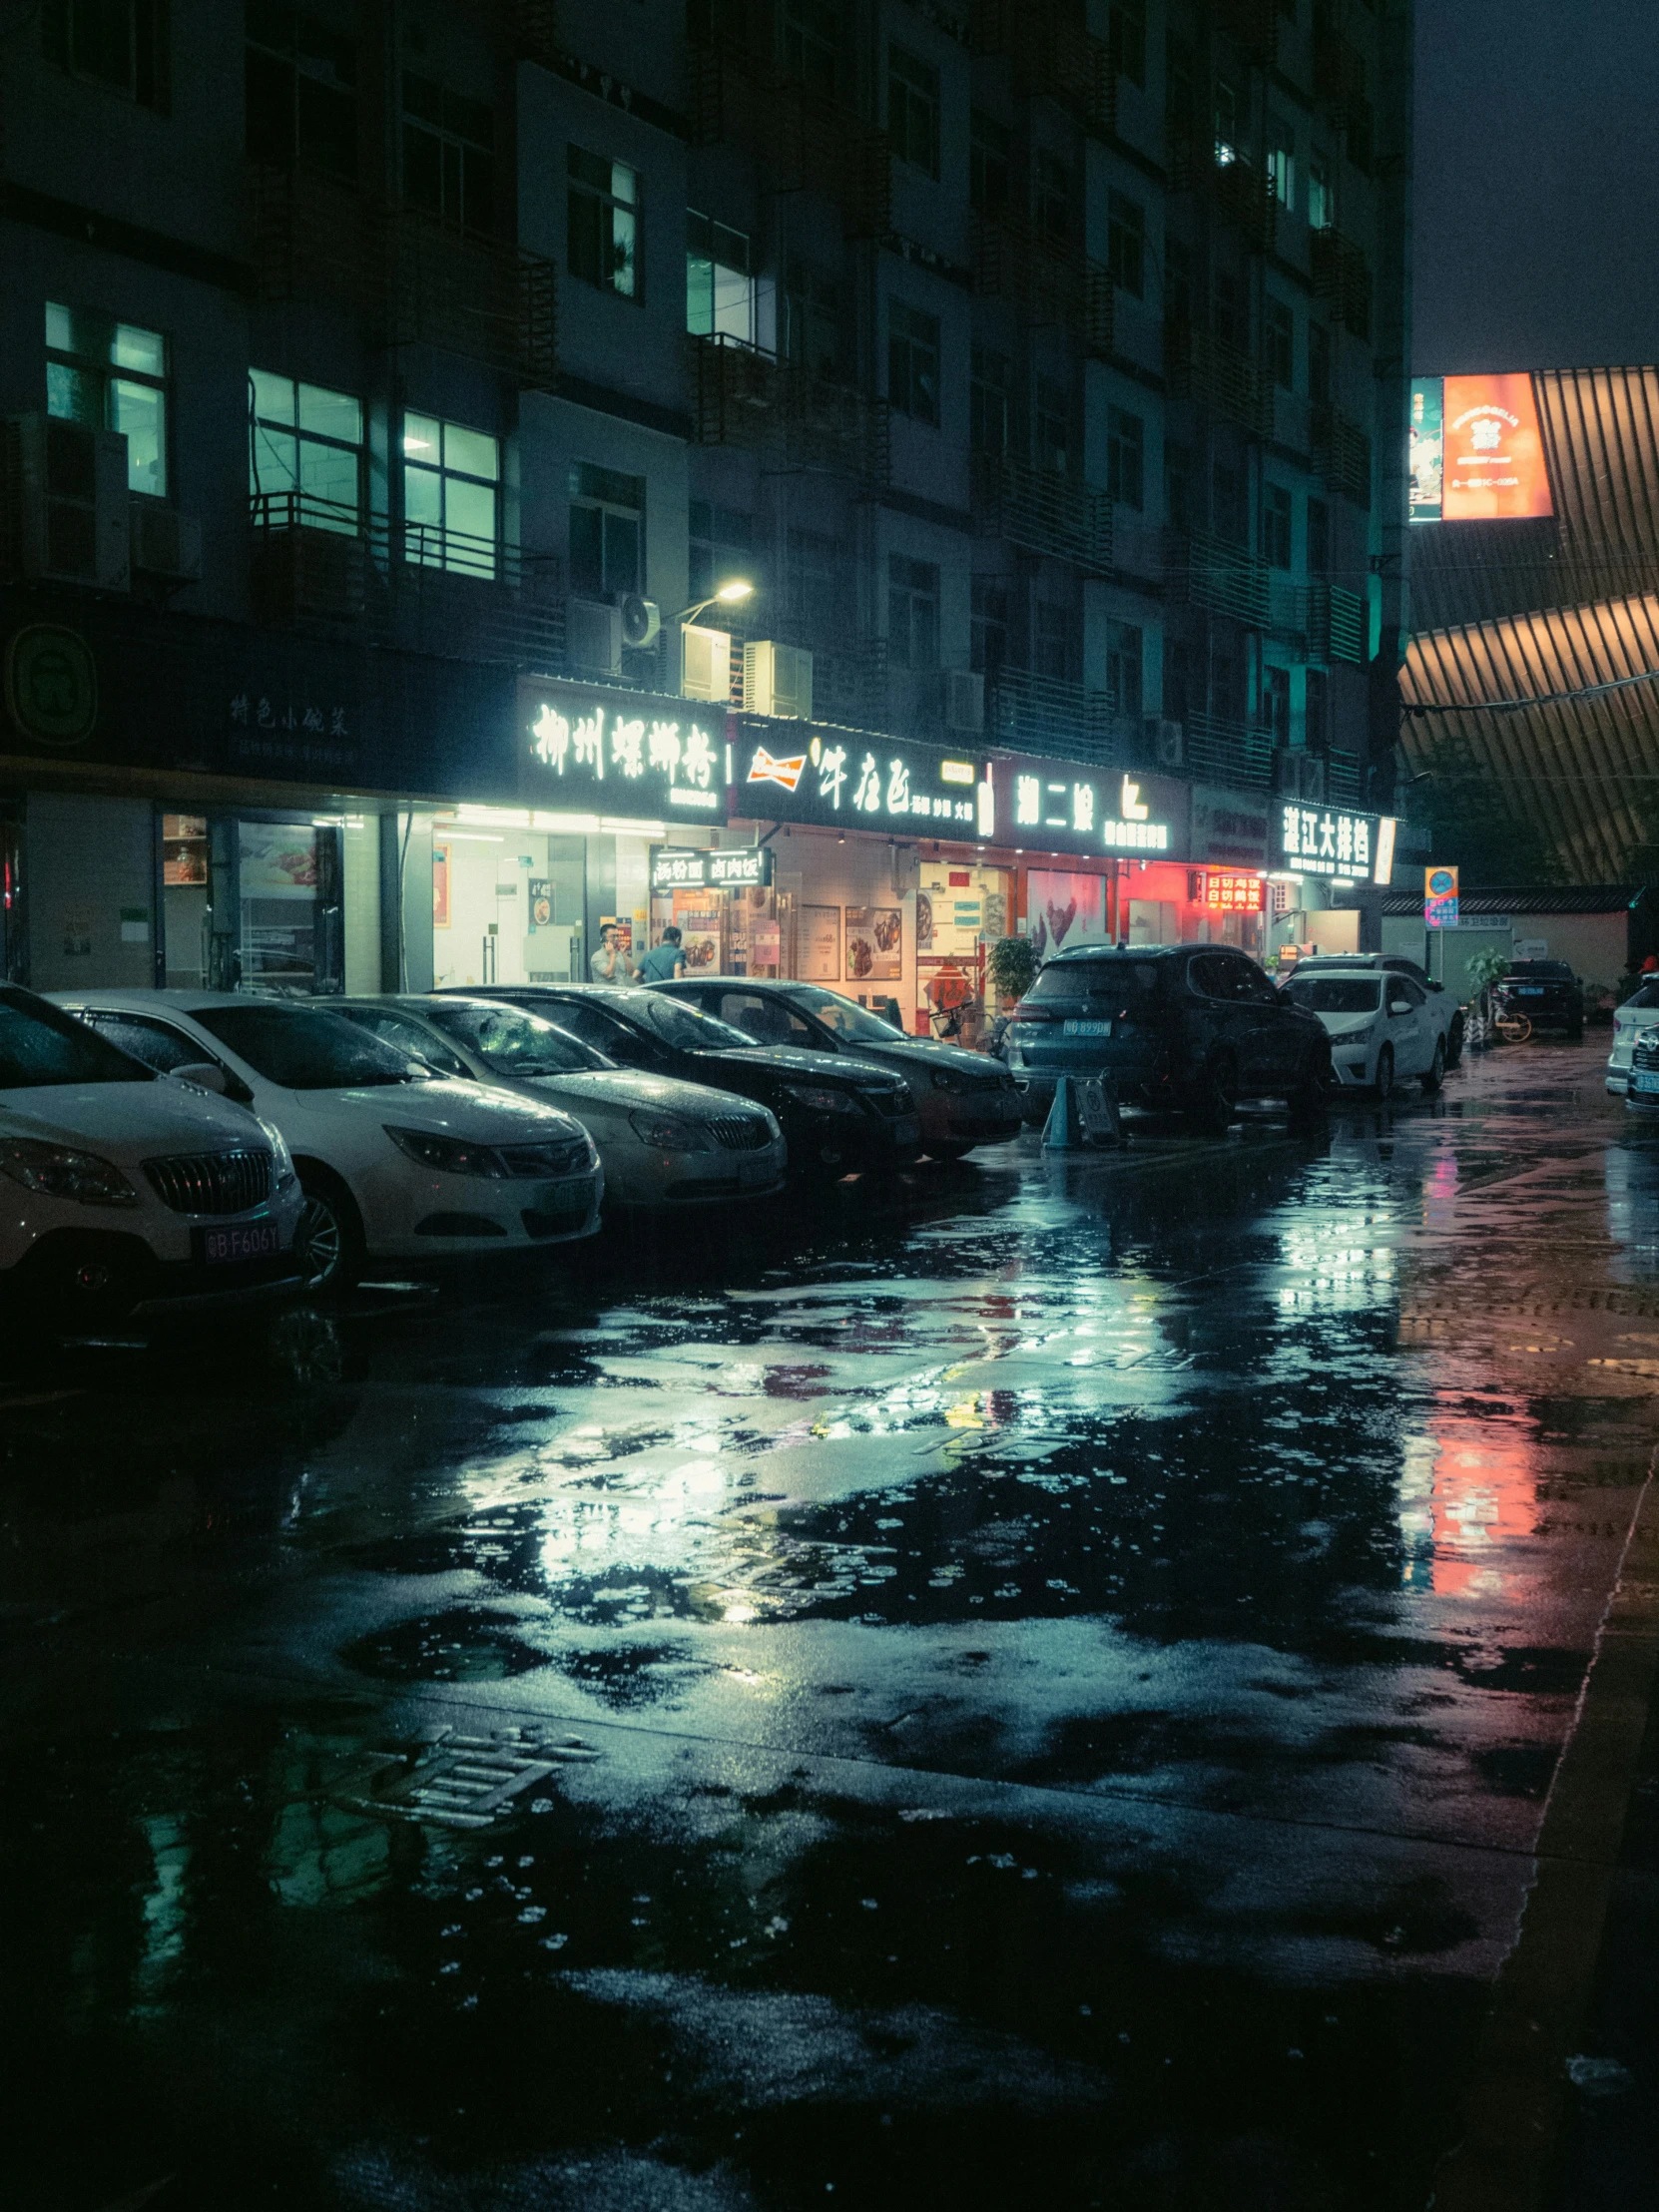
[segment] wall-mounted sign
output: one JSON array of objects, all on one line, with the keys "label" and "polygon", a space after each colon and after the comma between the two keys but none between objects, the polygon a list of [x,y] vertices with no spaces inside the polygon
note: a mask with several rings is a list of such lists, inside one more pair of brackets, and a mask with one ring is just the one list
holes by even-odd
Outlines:
[{"label": "wall-mounted sign", "polygon": [[1459,878],[1457,866],[1428,866],[1424,871],[1424,923],[1428,928],[1455,928],[1459,926]]},{"label": "wall-mounted sign", "polygon": [[1442,517],[1443,481],[1442,384],[1440,378],[1421,378],[1411,381],[1408,451],[1409,479],[1409,519],[1413,521],[1437,521]]},{"label": "wall-mounted sign", "polygon": [[543,807],[633,819],[656,818],[725,823],[728,768],[724,716],[690,702],[526,681],[518,689],[520,737],[528,764],[527,788]]},{"label": "wall-mounted sign", "polygon": [[1269,865],[1269,841],[1273,824],[1273,803],[1267,794],[1238,794],[1221,787],[1194,785],[1191,792],[1190,858],[1197,863],[1213,863],[1226,868],[1259,870]]},{"label": "wall-mounted sign", "polygon": [[994,778],[1008,791],[1006,841],[1035,850],[1185,857],[1188,850],[1189,789],[1179,781],[1151,774],[1122,774],[1037,758],[1022,757],[994,763]]},{"label": "wall-mounted sign", "polygon": [[1445,377],[1443,381],[1443,519],[1448,520],[1550,516],[1553,507],[1531,377],[1523,373]]},{"label": "wall-mounted sign", "polygon": [[1258,872],[1211,868],[1201,872],[1199,901],[1209,910],[1225,912],[1255,912],[1263,910],[1265,899],[1265,878]]},{"label": "wall-mounted sign", "polygon": [[7,643],[4,662],[4,700],[10,719],[26,737],[44,745],[67,748],[81,744],[91,735],[98,717],[98,687],[96,666],[89,648],[77,632],[55,625],[35,624],[16,631]]},{"label": "wall-mounted sign", "polygon": [[651,887],[657,892],[691,888],[748,888],[769,886],[773,879],[773,853],[770,847],[753,846],[723,850],[695,850],[667,847],[658,848],[652,856]]},{"label": "wall-mounted sign", "polygon": [[1276,864],[1296,874],[1387,884],[1392,874],[1395,819],[1355,812],[1338,807],[1287,802],[1279,810]]},{"label": "wall-mounted sign", "polygon": [[837,730],[804,728],[784,742],[776,724],[768,724],[763,738],[750,727],[735,752],[735,784],[730,810],[742,819],[820,824],[844,829],[899,830],[968,842],[992,841],[997,835],[997,796],[988,765],[974,755]]}]

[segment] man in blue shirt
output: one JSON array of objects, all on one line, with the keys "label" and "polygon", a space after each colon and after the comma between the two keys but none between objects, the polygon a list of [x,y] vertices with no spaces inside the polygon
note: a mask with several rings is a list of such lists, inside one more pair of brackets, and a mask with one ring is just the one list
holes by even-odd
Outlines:
[{"label": "man in blue shirt", "polygon": [[662,942],[646,954],[640,963],[638,972],[641,983],[678,979],[684,975],[686,963],[682,947],[682,931],[672,924],[665,929]]}]

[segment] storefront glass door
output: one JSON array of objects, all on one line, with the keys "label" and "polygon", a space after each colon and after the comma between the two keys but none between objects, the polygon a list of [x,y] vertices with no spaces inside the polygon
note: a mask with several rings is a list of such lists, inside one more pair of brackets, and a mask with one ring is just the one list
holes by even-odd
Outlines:
[{"label": "storefront glass door", "polygon": [[161,822],[168,985],[299,996],[343,990],[342,868],[341,831],[337,827],[305,821],[166,814]]}]

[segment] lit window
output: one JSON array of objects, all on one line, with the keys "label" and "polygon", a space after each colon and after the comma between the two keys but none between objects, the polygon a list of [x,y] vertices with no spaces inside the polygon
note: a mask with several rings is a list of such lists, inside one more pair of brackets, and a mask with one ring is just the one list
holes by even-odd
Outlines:
[{"label": "lit window", "polygon": [[168,492],[168,365],[166,340],[160,333],[50,301],[45,310],[47,405],[51,416],[121,432],[127,437],[129,490],[163,498]]},{"label": "lit window", "polygon": [[568,149],[568,228],[567,255],[570,275],[586,282],[639,302],[643,287],[640,264],[640,190],[638,174],[630,168],[572,145]]},{"label": "lit window", "polygon": [[1275,115],[1269,121],[1268,171],[1271,190],[1276,200],[1288,210],[1295,208],[1295,173],[1294,132],[1292,124]]},{"label": "lit window", "polygon": [[250,372],[250,492],[262,521],[297,524],[355,535],[360,527],[363,448],[361,403],[355,397],[253,368]]},{"label": "lit window", "polygon": [[1332,227],[1335,217],[1330,158],[1317,150],[1310,157],[1308,187],[1308,220],[1312,229],[1320,230]]},{"label": "lit window", "polygon": [[688,210],[687,271],[687,329],[698,336],[726,335],[750,346],[756,341],[756,284],[752,272],[750,239],[744,234],[714,221],[705,215]]},{"label": "lit window", "polygon": [[499,446],[496,438],[467,427],[412,413],[403,417],[404,559],[409,562],[493,579],[497,572],[497,511],[499,476]]}]

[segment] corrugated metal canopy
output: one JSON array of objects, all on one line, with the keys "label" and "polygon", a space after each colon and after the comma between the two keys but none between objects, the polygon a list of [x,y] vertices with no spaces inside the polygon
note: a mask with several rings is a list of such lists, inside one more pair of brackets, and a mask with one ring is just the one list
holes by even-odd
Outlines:
[{"label": "corrugated metal canopy", "polygon": [[[1640,894],[1639,887],[1619,884],[1564,887],[1485,888],[1460,893],[1459,910],[1462,916],[1525,914],[1593,914],[1625,911]],[[1423,897],[1411,892],[1389,891],[1382,896],[1382,909],[1385,917],[1421,916]]]}]

